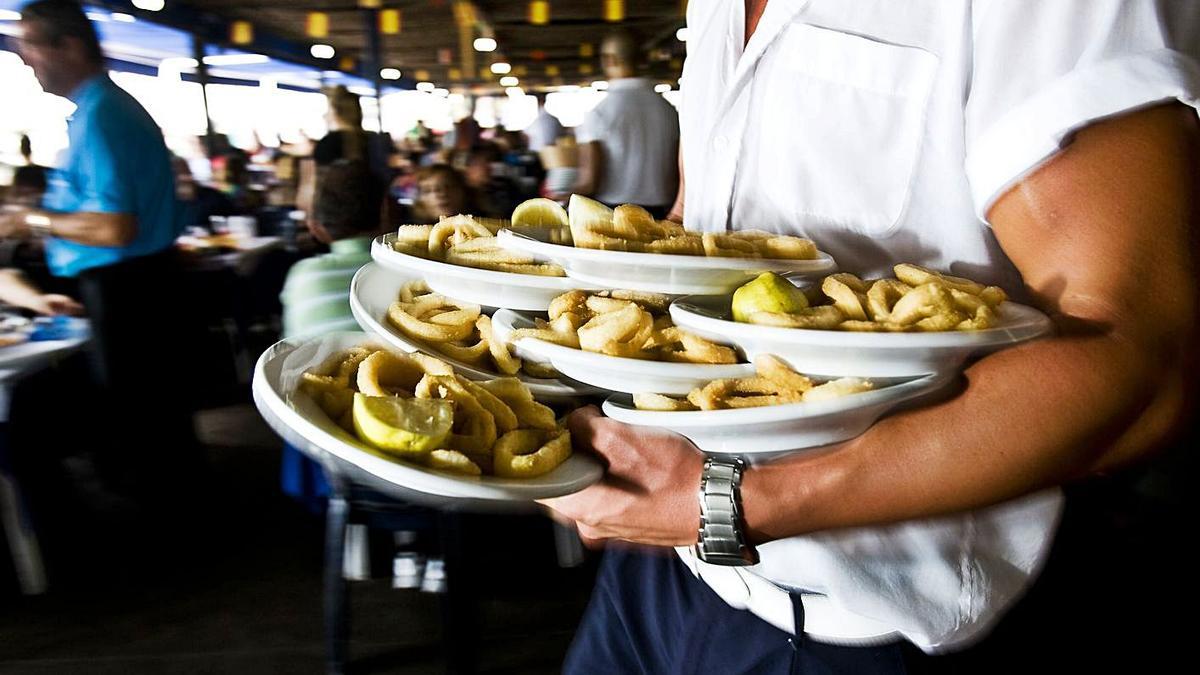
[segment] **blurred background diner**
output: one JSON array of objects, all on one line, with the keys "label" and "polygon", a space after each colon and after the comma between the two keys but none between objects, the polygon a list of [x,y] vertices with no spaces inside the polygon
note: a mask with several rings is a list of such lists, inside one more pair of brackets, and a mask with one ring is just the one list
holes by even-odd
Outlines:
[{"label": "blurred background diner", "polygon": [[[430,223],[461,213],[506,219],[524,199],[586,194],[608,204],[637,203],[664,217],[678,188],[678,100],[686,47],[685,3],[678,0],[321,0],[93,0],[0,0],[0,314],[28,324],[40,315],[86,317],[91,340],[28,371],[4,371],[0,345],[0,518],[8,547],[0,547],[0,672],[494,672],[557,673],[592,587],[595,560],[538,514],[441,520],[384,503],[353,532],[360,542],[332,579],[324,561],[326,496],[316,465],[285,447],[256,414],[248,388],[257,356],[281,338],[356,329],[348,298],[353,271],[369,260],[371,238],[405,223]],[[1074,554],[1112,556],[1098,572],[1155,561],[1167,579],[1180,568],[1166,539],[1184,508],[1179,475],[1159,472],[1098,489],[1096,524],[1116,545]],[[322,613],[329,587],[349,578],[350,628]],[[339,634],[351,647],[336,660],[328,656]],[[458,568],[442,559],[456,549],[470,562]]]}]

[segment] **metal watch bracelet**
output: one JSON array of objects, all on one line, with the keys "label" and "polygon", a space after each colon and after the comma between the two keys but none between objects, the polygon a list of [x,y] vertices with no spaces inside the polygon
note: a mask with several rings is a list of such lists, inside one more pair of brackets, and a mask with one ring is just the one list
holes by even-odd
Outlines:
[{"label": "metal watch bracelet", "polygon": [[730,566],[744,566],[757,564],[759,560],[756,549],[746,544],[744,536],[740,487],[743,472],[747,465],[741,458],[719,458],[709,457],[704,464],[698,496],[700,504],[700,523],[695,551],[698,559],[711,564]]}]

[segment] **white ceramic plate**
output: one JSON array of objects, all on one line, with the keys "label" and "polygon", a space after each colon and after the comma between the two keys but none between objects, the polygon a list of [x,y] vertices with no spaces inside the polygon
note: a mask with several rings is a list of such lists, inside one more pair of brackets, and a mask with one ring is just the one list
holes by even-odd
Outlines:
[{"label": "white ceramic plate", "polygon": [[612,395],[602,406],[607,417],[629,424],[665,428],[687,437],[702,451],[714,454],[767,455],[822,446],[850,439],[864,432],[883,415],[902,403],[935,392],[954,380],[954,372],[932,375],[862,393],[825,401],[726,410],[673,412],[643,411],[634,409],[631,396],[623,394]]},{"label": "white ceramic plate", "polygon": [[460,508],[503,509],[506,502],[522,502],[574,493],[599,480],[604,472],[602,466],[590,456],[576,453],[550,473],[533,479],[519,480],[484,476],[478,477],[458,476],[393,459],[358,440],[331,420],[304,393],[284,391],[283,363],[294,351],[307,349],[317,354],[317,343],[342,349],[379,342],[363,333],[336,333],[320,339],[279,342],[263,353],[256,365],[252,387],[256,405],[266,421],[284,439],[327,467],[359,483],[363,483],[397,497],[430,505]]},{"label": "white ceramic plate", "polygon": [[551,300],[561,294],[587,285],[568,277],[552,277],[492,271],[451,264],[404,254],[393,249],[394,233],[376,238],[372,246],[372,258],[382,266],[406,275],[423,278],[433,291],[460,300],[491,307],[506,307],[528,311],[547,311]]},{"label": "white ceramic plate", "polygon": [[608,289],[624,289],[671,294],[721,294],[730,292],[762,273],[768,271],[823,275],[836,270],[836,264],[831,256],[822,251],[816,260],[783,260],[711,257],[596,250],[541,242],[526,236],[502,229],[497,239],[502,248],[526,253],[538,259],[560,264],[570,277],[578,282]]},{"label": "white ceramic plate", "polygon": [[826,377],[856,376],[865,377],[912,377],[955,369],[972,356],[994,351],[1049,334],[1053,328],[1049,318],[1036,309],[1007,301],[999,307],[1000,323],[988,330],[915,333],[876,333],[782,328],[734,322],[730,319],[730,296],[695,296],[677,299],[669,310],[675,325],[711,339],[718,338],[739,346],[750,360],[762,353],[776,354],[798,371]]},{"label": "white ceramic plate", "polygon": [[[714,379],[748,377],[756,374],[753,364],[713,365],[650,361],[609,356],[566,347],[531,338],[523,338],[510,345],[517,355],[552,366],[565,376],[607,390],[627,393],[646,392],[682,395]],[[493,316],[493,328],[498,338],[507,340],[513,329],[536,327],[530,317],[501,308]]]},{"label": "white ceramic plate", "polygon": [[[366,332],[374,334],[390,345],[406,352],[420,351],[450,363],[467,378],[476,380],[491,379],[504,376],[503,374],[478,368],[446,356],[422,342],[405,335],[387,320],[387,310],[398,297],[401,287],[412,278],[382,267],[375,263],[369,263],[358,270],[352,281],[350,292],[351,310],[359,324]],[[567,379],[550,379],[534,378],[519,373],[519,378],[528,386],[535,397],[544,400],[559,400],[583,395],[601,393],[596,388]]]}]

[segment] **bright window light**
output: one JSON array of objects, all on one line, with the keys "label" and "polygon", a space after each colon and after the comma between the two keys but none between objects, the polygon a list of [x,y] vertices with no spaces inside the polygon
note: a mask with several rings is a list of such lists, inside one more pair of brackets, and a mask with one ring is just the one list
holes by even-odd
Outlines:
[{"label": "bright window light", "polygon": [[687,27],[680,27],[676,32],[676,37],[679,41],[684,42],[688,41],[689,31]]},{"label": "bright window light", "polygon": [[110,16],[113,21],[128,23],[132,23],[136,22],[135,17],[126,13],[114,12]]},{"label": "bright window light", "polygon": [[509,97],[518,98],[524,96],[525,94],[524,90],[521,87],[514,86],[506,88],[505,92]]},{"label": "bright window light", "polygon": [[672,86],[666,83],[662,83],[655,86],[654,90],[658,93],[664,93],[668,92],[672,90]]},{"label": "bright window light", "polygon": [[448,89],[442,88],[436,88],[431,91],[435,96],[444,98],[448,97],[450,93]]},{"label": "bright window light", "polygon": [[314,44],[310,49],[310,53],[314,58],[323,59],[332,59],[336,52],[332,46],[324,44]]},{"label": "bright window light", "polygon": [[510,88],[511,87],[516,87],[519,83],[519,78],[510,75],[500,78],[499,83],[502,87]]},{"label": "bright window light", "polygon": [[[94,22],[109,22],[109,16],[99,12],[87,12],[86,15],[88,19]],[[19,19],[20,17],[19,13],[15,12],[13,13],[16,14],[16,19]]]},{"label": "bright window light", "polygon": [[325,70],[321,72],[322,77],[329,79],[336,79],[342,77],[343,74],[339,71],[329,70]]},{"label": "bright window light", "polygon": [[399,80],[402,74],[401,71],[395,68],[384,68],[380,70],[380,78],[387,80]]},{"label": "bright window light", "polygon": [[164,0],[132,0],[132,5],[141,10],[154,12],[162,10],[164,7]]},{"label": "bright window light", "polygon": [[495,39],[488,37],[482,37],[474,39],[473,46],[476,51],[483,52],[491,52],[497,49],[497,43]]},{"label": "bright window light", "polygon": [[492,73],[502,75],[508,74],[512,69],[511,65],[506,62],[498,62],[491,64],[490,69]]},{"label": "bright window light", "polygon": [[425,81],[417,83],[416,88],[418,91],[429,92],[433,92],[436,87],[432,82]]},{"label": "bright window light", "polygon": [[0,21],[18,21],[21,17],[20,12],[9,9],[0,9]]},{"label": "bright window light", "polygon": [[591,87],[596,90],[601,91],[608,89],[609,85],[607,81],[595,81],[591,83]]},{"label": "bright window light", "polygon": [[206,65],[217,66],[235,66],[261,64],[269,62],[269,57],[258,54],[223,54],[206,56],[202,59]]}]

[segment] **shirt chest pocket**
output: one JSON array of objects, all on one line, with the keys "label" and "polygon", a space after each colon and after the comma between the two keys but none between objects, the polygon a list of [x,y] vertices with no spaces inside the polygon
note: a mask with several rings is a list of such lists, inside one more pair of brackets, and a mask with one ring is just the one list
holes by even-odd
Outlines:
[{"label": "shirt chest pocket", "polygon": [[773,43],[758,65],[752,97],[758,122],[755,141],[742,160],[753,165],[753,173],[772,200],[779,216],[791,220],[788,225],[805,229],[834,226],[872,235],[885,234],[896,225],[905,207],[925,130],[925,114],[938,62],[936,55],[918,48],[888,44],[849,34],[802,24],[793,24]]}]

